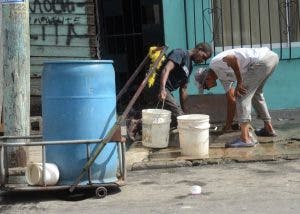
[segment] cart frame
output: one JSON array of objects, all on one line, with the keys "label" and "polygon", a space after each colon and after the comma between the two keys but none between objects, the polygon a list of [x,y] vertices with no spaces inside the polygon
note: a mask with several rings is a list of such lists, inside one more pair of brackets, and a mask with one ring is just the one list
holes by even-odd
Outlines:
[{"label": "cart frame", "polygon": [[[47,186],[45,180],[45,167],[46,161],[45,157],[46,155],[45,146],[50,145],[59,145],[82,144],[86,144],[86,153],[87,163],[91,155],[89,144],[99,144],[103,143],[103,139],[87,140],[75,140],[53,141],[46,141],[26,142],[26,140],[39,139],[43,137],[39,135],[34,136],[4,136],[0,137],[0,190],[13,192],[24,191],[37,191],[66,190],[71,188],[71,185],[63,185]],[[31,186],[27,184],[17,184],[9,183],[9,169],[7,159],[7,147],[18,147],[20,146],[42,146],[42,174],[43,186]],[[82,189],[95,189],[95,193],[96,197],[101,198],[105,197],[107,194],[107,187],[119,187],[125,185],[127,172],[126,173],[125,154],[125,141],[109,142],[110,143],[117,143],[118,148],[118,152],[119,166],[120,176],[117,182],[111,183],[92,183],[91,178],[91,166],[89,166],[87,173],[88,181],[88,185],[76,185],[75,188]],[[18,142],[12,142],[10,141],[16,140]]]}]

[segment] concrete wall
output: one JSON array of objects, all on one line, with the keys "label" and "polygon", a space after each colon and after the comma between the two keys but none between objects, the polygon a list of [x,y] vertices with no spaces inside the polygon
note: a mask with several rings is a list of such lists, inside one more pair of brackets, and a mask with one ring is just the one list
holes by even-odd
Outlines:
[{"label": "concrete wall", "polygon": [[32,113],[36,112],[40,112],[40,97],[41,93],[40,88],[40,79],[44,61],[68,59],[87,59],[96,58],[96,42],[95,11],[94,0],[65,0],[59,1],[37,0],[30,0],[30,26],[31,58],[31,77]]},{"label": "concrete wall", "polygon": [[39,75],[41,71],[43,61],[51,59],[61,59],[70,58],[74,59],[79,58],[91,58],[96,56],[94,8],[93,0],[68,0],[58,1],[36,0],[30,0],[30,27],[31,49],[31,73]]},{"label": "concrete wall", "polygon": [[174,48],[186,48],[185,19],[184,8],[184,1],[182,0],[163,0],[163,8],[165,39],[165,45],[168,45],[170,50]]}]

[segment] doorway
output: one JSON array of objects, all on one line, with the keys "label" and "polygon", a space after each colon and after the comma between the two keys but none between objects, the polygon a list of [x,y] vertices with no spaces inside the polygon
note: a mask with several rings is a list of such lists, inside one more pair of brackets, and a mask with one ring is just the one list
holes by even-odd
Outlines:
[{"label": "doorway", "polygon": [[[164,45],[164,34],[162,0],[100,0],[98,7],[100,34],[99,42],[101,59],[112,59],[114,62],[114,66],[116,73],[116,87],[117,93],[124,85],[147,54],[150,46],[159,46]],[[118,103],[118,111],[122,111],[124,106],[126,106],[139,85],[144,78],[145,72],[142,71],[130,87],[127,92]]]}]

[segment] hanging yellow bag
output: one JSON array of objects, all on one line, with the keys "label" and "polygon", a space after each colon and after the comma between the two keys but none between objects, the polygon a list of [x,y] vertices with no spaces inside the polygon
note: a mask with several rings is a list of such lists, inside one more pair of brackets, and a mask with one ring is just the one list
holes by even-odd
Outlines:
[{"label": "hanging yellow bag", "polygon": [[[153,46],[149,48],[149,50],[148,54],[151,61],[150,68],[151,69],[154,65],[154,63],[159,56],[162,50],[162,49],[156,46]],[[164,61],[166,58],[164,55],[159,62],[158,65],[155,70],[151,75],[148,80],[148,86],[149,88],[153,86],[154,84],[157,73],[162,65]]]}]

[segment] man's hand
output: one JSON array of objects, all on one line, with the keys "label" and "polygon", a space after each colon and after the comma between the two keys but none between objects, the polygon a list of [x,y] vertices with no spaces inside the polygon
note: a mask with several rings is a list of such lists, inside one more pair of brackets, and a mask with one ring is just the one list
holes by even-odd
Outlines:
[{"label": "man's hand", "polygon": [[231,87],[227,93],[226,92],[227,104],[227,113],[226,122],[225,126],[222,127],[222,132],[224,133],[230,131],[232,127],[231,127],[235,113],[236,109],[235,96],[235,89]]},{"label": "man's hand", "polygon": [[247,93],[247,89],[245,87],[243,83],[237,83],[237,85],[235,91],[235,96],[241,96],[246,94]]},{"label": "man's hand", "polygon": [[161,101],[166,99],[167,93],[165,88],[163,89],[161,89],[161,90],[158,96],[159,96],[159,98]]}]

